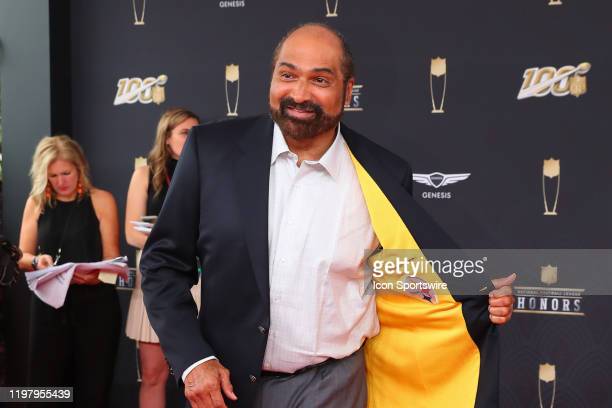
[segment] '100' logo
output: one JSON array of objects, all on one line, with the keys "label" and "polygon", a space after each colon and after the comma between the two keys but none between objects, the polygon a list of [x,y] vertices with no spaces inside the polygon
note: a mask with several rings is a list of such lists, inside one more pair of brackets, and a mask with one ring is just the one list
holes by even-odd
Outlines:
[{"label": "'100' logo", "polygon": [[558,97],[566,96],[570,93],[575,96],[579,96],[586,93],[586,77],[582,76],[588,72],[591,67],[590,63],[584,62],[575,67],[570,65],[564,66],[558,69],[550,66],[541,68],[537,67],[526,69],[523,75],[524,80],[518,95],[517,99],[521,100],[531,97],[542,97],[551,94]]},{"label": "'100' logo", "polygon": [[164,102],[165,98],[165,94],[163,86],[167,83],[168,77],[165,75],[159,75],[157,78],[153,77],[149,77],[142,79],[137,77],[129,78],[120,78],[117,84],[117,93],[114,101],[114,105],[131,104],[138,102],[145,104],[153,102],[157,104]]}]

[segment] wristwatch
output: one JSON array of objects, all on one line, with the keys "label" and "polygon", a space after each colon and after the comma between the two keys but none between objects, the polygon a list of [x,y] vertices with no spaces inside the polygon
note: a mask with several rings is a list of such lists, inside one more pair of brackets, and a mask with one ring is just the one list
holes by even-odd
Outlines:
[{"label": "wristwatch", "polygon": [[37,270],[38,260],[39,257],[37,256],[35,256],[32,258],[31,265],[33,269],[33,270]]}]

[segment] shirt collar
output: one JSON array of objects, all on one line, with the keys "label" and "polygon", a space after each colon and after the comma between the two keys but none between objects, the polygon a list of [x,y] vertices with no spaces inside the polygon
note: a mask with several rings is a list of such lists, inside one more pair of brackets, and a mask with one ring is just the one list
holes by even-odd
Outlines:
[{"label": "shirt collar", "polygon": [[271,166],[277,160],[278,156],[284,153],[290,152],[290,151],[280,128],[276,123],[274,123],[273,138],[272,152],[271,159]]},{"label": "shirt collar", "polygon": [[[337,180],[340,174],[341,162],[342,155],[345,154],[344,139],[340,130],[340,126],[338,124],[336,136],[333,143],[318,161],[315,162],[323,166],[333,179]],[[273,142],[271,160],[271,165],[273,165],[279,156],[284,153],[289,153],[290,151],[280,128],[276,123],[274,123]],[[313,163],[313,161],[305,161],[309,163]]]}]

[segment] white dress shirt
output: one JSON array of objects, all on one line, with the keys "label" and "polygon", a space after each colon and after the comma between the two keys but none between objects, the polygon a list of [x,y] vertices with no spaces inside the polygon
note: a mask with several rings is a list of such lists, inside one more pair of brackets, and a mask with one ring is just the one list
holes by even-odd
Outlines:
[{"label": "white dress shirt", "polygon": [[318,161],[304,160],[298,168],[298,156],[290,151],[279,127],[275,125],[274,130],[269,184],[269,212],[268,217],[270,304],[271,323],[263,365],[264,370],[290,373],[307,366],[319,363],[329,358],[343,358],[358,350],[365,340],[377,334],[379,330],[374,294],[364,295],[364,278],[362,262],[365,251],[374,248],[377,243],[355,169],[346,144],[339,130],[331,146]]},{"label": "white dress shirt", "polygon": [[[292,373],[304,367],[322,362],[329,358],[339,359],[350,355],[360,348],[364,341],[378,334],[379,326],[373,293],[364,295],[364,277],[362,262],[366,250],[375,248],[378,244],[349,151],[339,129],[332,145],[318,161],[305,160],[297,167],[298,156],[290,151],[279,127],[275,123],[274,128],[269,185],[268,235],[269,247],[270,316],[271,322],[262,370]],[[215,357],[211,356],[194,363],[183,372],[182,380],[198,365]]]}]

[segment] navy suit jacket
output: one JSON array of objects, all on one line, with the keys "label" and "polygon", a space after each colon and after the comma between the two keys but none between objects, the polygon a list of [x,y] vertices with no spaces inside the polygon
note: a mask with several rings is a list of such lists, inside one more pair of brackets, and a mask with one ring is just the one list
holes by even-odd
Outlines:
[{"label": "navy suit jacket", "polygon": [[[193,127],[184,147],[161,212],[144,249],[140,265],[143,276],[142,287],[148,315],[180,385],[182,372],[194,362],[213,355],[230,370],[231,380],[239,400],[235,403],[228,402],[228,406],[251,407],[262,365],[270,325],[268,233],[268,197],[273,123],[267,114],[256,117],[224,121]],[[412,174],[410,166],[401,158],[341,124],[341,131],[353,155],[368,172],[400,213],[423,248],[454,248],[454,243],[411,198]],[[200,259],[202,267],[201,305],[200,316],[188,289],[197,282],[196,256]]]}]

